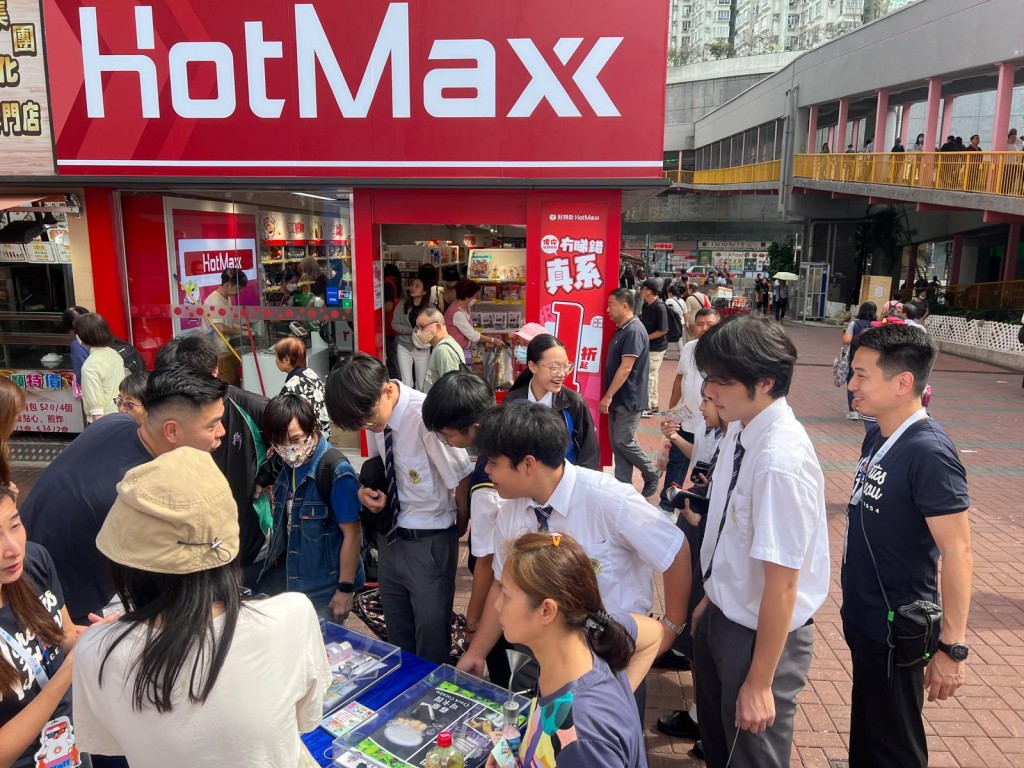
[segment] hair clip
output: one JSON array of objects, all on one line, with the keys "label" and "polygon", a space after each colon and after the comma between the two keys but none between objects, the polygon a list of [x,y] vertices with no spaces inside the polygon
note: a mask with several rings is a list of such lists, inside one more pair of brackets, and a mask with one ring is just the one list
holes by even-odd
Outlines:
[{"label": "hair clip", "polygon": [[601,629],[601,626],[592,618],[588,617],[585,621],[585,627],[590,631],[597,631]]},{"label": "hair clip", "polygon": [[178,539],[177,544],[184,546],[199,547],[208,547],[213,551],[221,562],[230,562],[232,558],[231,554],[227,549],[223,547],[224,542],[220,538],[216,538],[211,542],[186,542]]},{"label": "hair clip", "polygon": [[551,533],[552,543],[555,548],[559,547],[561,542],[562,537],[560,533]]}]

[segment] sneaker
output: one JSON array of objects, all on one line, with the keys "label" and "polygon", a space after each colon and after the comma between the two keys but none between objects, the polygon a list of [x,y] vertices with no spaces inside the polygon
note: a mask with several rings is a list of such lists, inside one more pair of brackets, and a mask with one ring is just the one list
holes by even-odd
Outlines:
[{"label": "sneaker", "polygon": [[690,752],[694,757],[700,760],[705,760],[705,754],[703,748],[702,740],[698,739],[695,743],[693,747]]},{"label": "sneaker", "polygon": [[645,481],[643,488],[641,492],[644,498],[649,498],[657,493],[661,476],[661,472],[659,471],[650,478]]},{"label": "sneaker", "polygon": [[860,420],[860,416],[858,412],[854,411],[850,411],[846,414],[845,418],[849,420]]},{"label": "sneaker", "polygon": [[651,418],[656,412],[646,409],[641,412],[641,419]]},{"label": "sneaker", "polygon": [[699,727],[686,710],[676,710],[670,714],[660,717],[656,724],[657,730],[669,736],[677,738],[699,739],[700,735]]},{"label": "sneaker", "polygon": [[686,655],[671,648],[656,658],[652,664],[653,668],[670,669],[689,671],[691,668],[691,661]]}]

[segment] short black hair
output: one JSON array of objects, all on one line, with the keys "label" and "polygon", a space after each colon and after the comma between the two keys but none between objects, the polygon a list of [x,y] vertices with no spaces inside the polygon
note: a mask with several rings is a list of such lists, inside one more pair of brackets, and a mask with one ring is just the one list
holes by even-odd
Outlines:
[{"label": "short black hair", "polygon": [[62,323],[65,329],[70,332],[74,330],[74,323],[77,318],[81,316],[90,313],[88,309],[79,305],[74,305],[64,310],[62,314]]},{"label": "short black hair", "polygon": [[866,330],[858,338],[858,349],[872,349],[879,353],[878,365],[888,380],[903,372],[910,372],[914,378],[914,392],[922,396],[938,353],[937,348],[928,334],[915,327],[897,323],[886,323]]},{"label": "short black hair", "polygon": [[227,268],[221,274],[221,285],[231,284],[235,285],[240,289],[245,288],[248,283],[248,278],[243,270],[236,268]]},{"label": "short black hair", "polygon": [[367,353],[357,353],[351,357],[342,359],[328,377],[325,390],[326,405],[330,419],[344,430],[357,431],[377,407],[389,378],[387,369],[381,361]]},{"label": "short black hair", "polygon": [[619,303],[628,305],[632,308],[633,302],[633,292],[627,288],[618,288],[610,293],[610,298],[614,299]]},{"label": "short black hair", "polygon": [[902,304],[902,313],[906,319],[911,320],[917,320],[917,310],[911,303],[907,302],[907,303]]},{"label": "short black hair", "polygon": [[100,314],[90,312],[80,316],[74,320],[74,328],[75,332],[83,344],[92,347],[108,347],[114,342],[115,338],[106,321]]},{"label": "short black hair", "polygon": [[155,416],[164,408],[184,407],[190,410],[195,411],[225,397],[227,392],[227,384],[212,375],[209,370],[203,370],[184,365],[172,365],[158,368],[151,373],[145,389],[144,400],[149,414]]},{"label": "short black hair", "polygon": [[518,402],[490,408],[482,417],[476,439],[477,455],[485,459],[496,459],[505,455],[516,468],[528,456],[532,456],[540,463],[556,469],[562,465],[568,448],[569,436],[566,424],[560,413],[544,405],[526,402]]},{"label": "short black hair", "polygon": [[474,280],[467,278],[463,278],[458,281],[455,287],[456,300],[462,300],[469,299],[477,295],[480,291],[480,284]]},{"label": "short black hair", "polygon": [[281,444],[287,442],[289,430],[292,420],[296,420],[300,428],[307,435],[319,434],[319,420],[311,404],[303,397],[292,392],[284,392],[272,398],[268,403],[264,411],[261,424],[261,430],[264,440],[269,444]]},{"label": "short black hair", "polygon": [[738,315],[727,319],[711,328],[697,342],[694,357],[697,367],[707,378],[738,382],[744,385],[752,398],[755,394],[757,383],[765,379],[773,379],[773,385],[768,394],[774,399],[788,395],[797,356],[797,350],[779,322],[761,315]]},{"label": "short black hair", "polygon": [[131,373],[123,379],[119,385],[119,394],[130,397],[138,400],[145,406],[145,392],[150,373],[145,371]]},{"label": "short black hair", "polygon": [[866,301],[860,305],[855,319],[868,320],[873,320],[877,319],[877,306],[874,302]]},{"label": "short black hair", "polygon": [[474,372],[455,370],[445,374],[432,385],[422,405],[422,420],[429,431],[436,432],[446,428],[462,431],[478,422],[485,411],[494,404],[494,392],[488,383]]},{"label": "short black hair", "polygon": [[218,366],[218,353],[213,343],[207,336],[193,333],[172,339],[165,344],[157,353],[154,364],[156,368],[178,365],[186,365],[196,369],[204,371],[209,374]]},{"label": "short black hair", "polygon": [[694,316],[694,321],[710,316],[721,318],[721,313],[713,307],[703,307],[696,312]]}]

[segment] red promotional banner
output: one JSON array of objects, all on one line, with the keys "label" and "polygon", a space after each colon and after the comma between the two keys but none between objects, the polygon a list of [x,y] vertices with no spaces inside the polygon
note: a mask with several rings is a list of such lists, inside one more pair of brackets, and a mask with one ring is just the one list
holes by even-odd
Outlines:
[{"label": "red promotional banner", "polygon": [[540,247],[542,254],[540,320],[565,346],[569,358],[575,365],[573,373],[566,380],[564,385],[577,391],[588,401],[596,425],[600,421],[598,407],[603,391],[601,368],[603,360],[604,316],[609,292],[617,286],[617,275],[607,273],[607,204],[596,202],[545,203],[541,203]]},{"label": "red promotional banner", "polygon": [[660,177],[662,163],[668,4],[663,0],[516,0],[492,4],[467,0],[365,0],[360,3],[252,1],[246,3],[176,0],[143,5],[136,0],[43,0],[58,170],[61,175],[110,175],[397,177],[623,178]]}]

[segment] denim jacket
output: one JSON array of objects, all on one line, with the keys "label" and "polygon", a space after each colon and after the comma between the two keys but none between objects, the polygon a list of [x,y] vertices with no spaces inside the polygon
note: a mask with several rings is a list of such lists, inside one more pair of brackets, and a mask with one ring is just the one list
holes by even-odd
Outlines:
[{"label": "denim jacket", "polygon": [[[339,559],[343,535],[328,505],[321,499],[316,482],[317,472],[321,458],[331,446],[323,436],[309,463],[307,473],[295,490],[292,502],[290,519],[285,522],[285,512],[291,487],[292,469],[285,464],[273,486],[271,498],[274,524],[270,551],[272,555],[282,549],[285,542],[278,537],[286,536],[286,568],[287,590],[305,593],[317,607],[320,602],[326,604],[334,594],[339,578]],[[335,466],[332,485],[345,475],[357,476],[349,461],[342,461]],[[356,577],[356,587],[360,588],[365,581],[363,565],[360,559]],[[264,572],[270,568],[272,556],[265,560]]]}]

